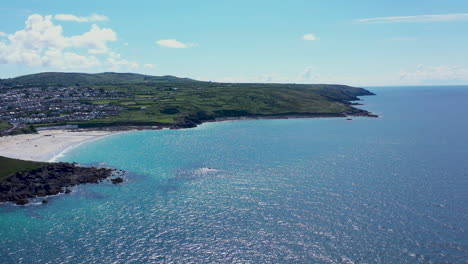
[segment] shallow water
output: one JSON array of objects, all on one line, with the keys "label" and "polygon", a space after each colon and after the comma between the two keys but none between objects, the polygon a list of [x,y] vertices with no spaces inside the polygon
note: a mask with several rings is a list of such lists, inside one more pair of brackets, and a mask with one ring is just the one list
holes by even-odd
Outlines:
[{"label": "shallow water", "polygon": [[75,187],[73,194],[54,197],[45,205],[32,205],[22,208],[10,205],[0,206],[0,247],[1,263],[352,263],[468,263],[467,213],[468,191],[468,128],[467,115],[468,87],[388,87],[370,89],[379,95],[374,97],[364,97],[365,108],[379,114],[381,118],[353,118],[352,122],[341,118],[243,121],[205,124],[195,129],[132,132],[112,136],[84,145],[65,153],[61,160],[109,166],[128,171],[127,181],[119,187],[108,183]]}]

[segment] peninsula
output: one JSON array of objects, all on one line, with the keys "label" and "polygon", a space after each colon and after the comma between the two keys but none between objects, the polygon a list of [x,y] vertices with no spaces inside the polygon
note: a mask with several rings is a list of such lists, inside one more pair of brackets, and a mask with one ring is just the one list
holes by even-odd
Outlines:
[{"label": "peninsula", "polygon": [[0,80],[0,121],[0,130],[5,134],[29,133],[45,127],[67,126],[78,128],[110,128],[134,126],[141,127],[152,127],[185,128],[192,127],[207,121],[241,118],[275,118],[300,116],[313,117],[375,116],[368,112],[354,107],[352,101],[360,100],[357,96],[374,95],[367,90],[343,85],[303,84],[228,83],[207,82],[171,76],[153,76],[129,73],[103,73],[95,74],[50,72],[29,75],[8,79]]}]

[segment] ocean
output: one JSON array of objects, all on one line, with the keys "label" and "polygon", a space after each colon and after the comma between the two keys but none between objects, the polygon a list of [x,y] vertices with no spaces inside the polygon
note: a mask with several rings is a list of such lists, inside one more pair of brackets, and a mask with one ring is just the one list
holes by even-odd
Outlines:
[{"label": "ocean", "polygon": [[48,204],[34,204],[24,207],[0,205],[0,263],[16,263],[327,263],[468,263],[468,87],[448,87],[369,87],[377,96],[362,97],[363,108],[378,114],[381,118],[335,118],[243,121],[208,123],[193,129],[128,132],[111,136],[74,148],[60,156],[60,160],[100,166],[108,166],[128,171],[125,184],[115,186],[108,182],[73,187],[73,193],[51,197]]}]

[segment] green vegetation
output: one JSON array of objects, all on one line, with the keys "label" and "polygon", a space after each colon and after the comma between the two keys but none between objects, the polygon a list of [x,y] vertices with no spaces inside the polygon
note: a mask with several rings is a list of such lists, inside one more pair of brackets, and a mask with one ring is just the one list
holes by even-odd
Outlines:
[{"label": "green vegetation", "polygon": [[[37,130],[35,126],[31,125],[27,125],[27,126],[15,129],[15,130],[8,132],[10,133],[6,133],[3,135],[13,135],[28,134],[37,132]],[[0,131],[1,133],[1,129]]]},{"label": "green vegetation", "polygon": [[229,117],[275,115],[297,114],[302,115],[335,115],[353,112],[356,109],[349,105],[349,101],[359,99],[355,96],[364,95],[371,95],[371,93],[364,89],[338,85],[304,85],[282,84],[234,84],[198,82],[194,83],[135,84],[105,85],[96,85],[93,88],[123,91],[135,95],[131,98],[124,98],[113,100],[106,100],[86,101],[92,104],[109,104],[124,107],[124,111],[120,115],[107,118],[76,123],[85,126],[126,125],[124,124],[141,125],[179,124],[191,119],[195,122],[206,120],[212,120],[218,117]]},{"label": "green vegetation", "polygon": [[13,126],[7,122],[1,121],[0,122],[0,132],[10,129]]},{"label": "green vegetation", "polygon": [[350,105],[350,101],[357,100],[357,96],[373,94],[364,89],[340,85],[267,84],[260,84],[244,83],[246,84],[204,82],[170,76],[159,77],[128,73],[106,73],[94,74],[72,73],[40,73],[0,81],[7,85],[57,85],[61,86],[90,87],[97,90],[103,90],[124,92],[130,96],[116,99],[106,98],[95,100],[82,100],[83,103],[101,105],[119,106],[124,109],[119,115],[85,121],[34,125],[41,126],[72,124],[76,124],[82,127],[123,126],[129,125],[148,126],[158,125],[176,127],[191,127],[204,121],[227,117],[301,115],[326,116],[369,115],[366,111],[357,109]]},{"label": "green vegetation", "polygon": [[12,175],[17,172],[21,172],[30,170],[35,169],[43,165],[44,164],[39,162],[27,161],[21,160],[8,158],[0,156],[0,181]]}]

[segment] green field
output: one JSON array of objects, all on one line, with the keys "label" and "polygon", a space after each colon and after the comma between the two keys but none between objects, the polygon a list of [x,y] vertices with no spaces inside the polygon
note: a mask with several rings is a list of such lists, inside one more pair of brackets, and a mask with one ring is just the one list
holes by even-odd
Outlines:
[{"label": "green field", "polygon": [[8,158],[0,156],[0,181],[17,172],[25,171],[33,169],[40,167],[42,163],[30,161],[26,161],[15,159]]}]

